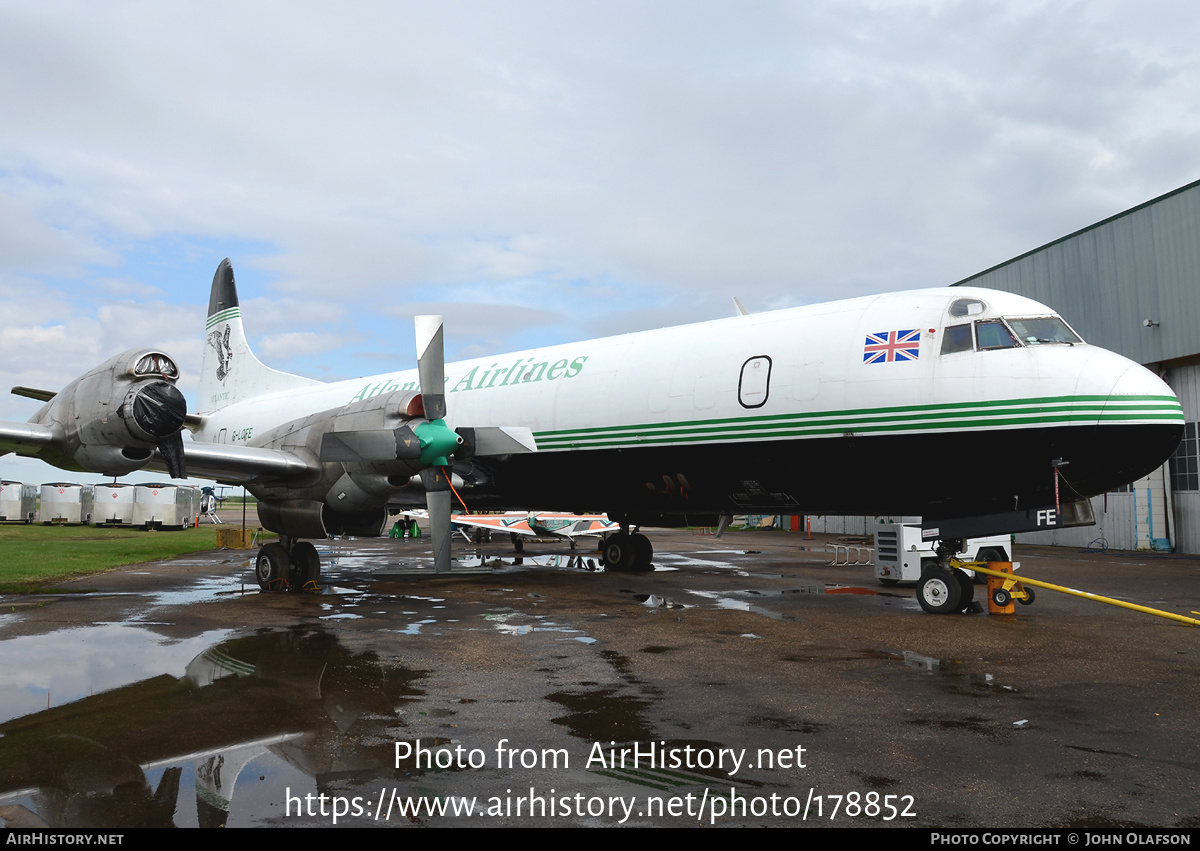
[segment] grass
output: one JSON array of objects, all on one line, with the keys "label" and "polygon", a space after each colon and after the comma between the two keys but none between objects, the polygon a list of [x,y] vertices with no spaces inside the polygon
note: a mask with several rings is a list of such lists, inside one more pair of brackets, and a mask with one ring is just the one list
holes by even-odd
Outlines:
[{"label": "grass", "polygon": [[154,531],[86,526],[47,526],[35,525],[0,525],[0,593],[17,593],[50,590],[49,585],[58,580],[100,572],[118,566],[169,558],[217,548],[215,527],[208,526],[180,531]]}]

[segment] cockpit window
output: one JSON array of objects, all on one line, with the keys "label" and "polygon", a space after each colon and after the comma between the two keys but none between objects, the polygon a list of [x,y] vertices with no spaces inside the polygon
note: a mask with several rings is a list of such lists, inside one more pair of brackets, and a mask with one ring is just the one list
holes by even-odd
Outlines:
[{"label": "cockpit window", "polygon": [[133,374],[139,378],[151,375],[157,375],[172,380],[178,377],[178,369],[170,358],[160,353],[150,353],[140,358],[133,369]]},{"label": "cockpit window", "polygon": [[976,323],[976,330],[978,341],[978,349],[982,351],[992,349],[998,349],[1020,347],[1020,344],[1002,321],[998,320],[985,320]]},{"label": "cockpit window", "polygon": [[941,355],[973,350],[972,326],[968,324],[946,326],[942,340]]},{"label": "cockpit window", "polygon": [[951,303],[948,311],[951,316],[958,317],[974,316],[981,315],[986,309],[986,304],[979,299],[969,298],[960,298]]},{"label": "cockpit window", "polygon": [[1055,316],[1049,317],[1023,318],[1008,318],[1007,321],[1021,341],[1028,345],[1055,343],[1074,344],[1082,342],[1081,338],[1070,329],[1063,320]]}]

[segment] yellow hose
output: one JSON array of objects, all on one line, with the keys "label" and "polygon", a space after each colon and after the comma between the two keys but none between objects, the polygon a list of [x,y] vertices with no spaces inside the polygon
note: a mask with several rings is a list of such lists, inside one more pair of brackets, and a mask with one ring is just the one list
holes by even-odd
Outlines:
[{"label": "yellow hose", "polygon": [[987,563],[957,562],[959,566],[1003,579],[1056,591],[1078,597],[1174,620],[1190,626],[1200,626],[1200,620],[1091,593],[1069,588],[1038,580],[1031,579],[1023,575],[1019,577],[1015,574],[998,571],[979,565]]}]

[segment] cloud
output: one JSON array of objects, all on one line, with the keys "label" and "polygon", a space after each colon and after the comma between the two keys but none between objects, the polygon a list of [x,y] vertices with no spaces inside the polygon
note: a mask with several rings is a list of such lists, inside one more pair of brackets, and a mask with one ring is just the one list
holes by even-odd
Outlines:
[{"label": "cloud", "polygon": [[[946,2],[566,4],[260,4],[8,3],[0,44],[0,291],[36,305],[46,289],[66,312],[13,333],[61,326],[66,338],[42,373],[63,373],[106,347],[85,335],[165,330],[189,360],[199,353],[180,312],[160,322],[155,303],[203,316],[208,270],[228,253],[234,259],[252,340],[282,367],[330,376],[360,374],[366,361],[398,362],[409,357],[409,332],[389,321],[411,315],[407,305],[493,305],[489,313],[462,312],[451,332],[467,331],[461,352],[501,351],[607,332],[727,315],[730,294],[766,306],[949,283],[1200,176],[1200,119],[1190,105],[1199,82],[1194,11],[1185,3]],[[137,297],[151,310],[119,327],[101,320],[98,304]],[[187,268],[163,263],[171,252],[189,256]],[[17,281],[35,281],[35,291],[11,295]]]}]

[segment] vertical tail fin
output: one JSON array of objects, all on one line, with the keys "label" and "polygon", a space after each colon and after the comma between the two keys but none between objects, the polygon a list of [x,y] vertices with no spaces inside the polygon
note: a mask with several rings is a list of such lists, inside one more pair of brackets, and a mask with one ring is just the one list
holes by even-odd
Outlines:
[{"label": "vertical tail fin", "polygon": [[270,393],[317,385],[321,382],[275,370],[265,366],[254,356],[245,337],[231,261],[226,257],[217,268],[212,284],[205,332],[206,338],[202,360],[198,409],[201,414],[210,413],[234,403]]}]

